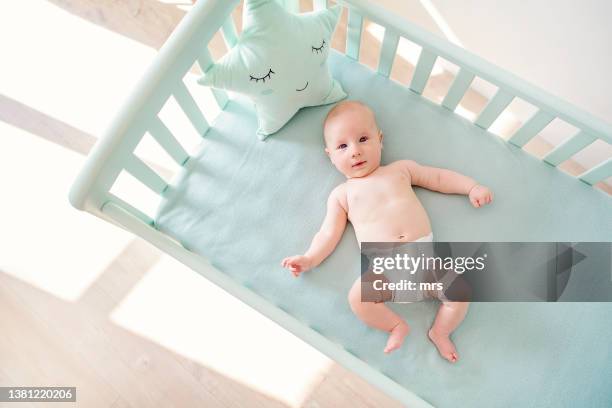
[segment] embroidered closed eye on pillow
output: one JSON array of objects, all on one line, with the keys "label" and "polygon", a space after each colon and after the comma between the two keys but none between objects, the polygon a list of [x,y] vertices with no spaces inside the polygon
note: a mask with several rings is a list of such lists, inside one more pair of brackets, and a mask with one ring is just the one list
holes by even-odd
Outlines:
[{"label": "embroidered closed eye on pillow", "polygon": [[328,104],[344,99],[346,95],[339,83],[332,78],[327,65],[331,38],[340,14],[340,6],[324,10],[301,14],[293,14],[288,12],[274,0],[245,0],[243,15],[243,31],[236,45],[221,59],[210,67],[204,75],[197,80],[199,84],[246,94],[251,98],[255,105],[259,124],[257,135],[262,140],[282,127],[303,107]]}]

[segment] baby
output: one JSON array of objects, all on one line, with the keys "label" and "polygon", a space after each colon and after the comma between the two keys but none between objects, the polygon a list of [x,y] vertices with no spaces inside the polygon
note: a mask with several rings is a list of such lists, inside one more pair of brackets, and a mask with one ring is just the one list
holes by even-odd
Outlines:
[{"label": "baby", "polygon": [[[287,257],[281,262],[282,266],[292,271],[295,277],[317,266],[331,254],[340,240],[348,220],[352,223],[359,243],[366,242],[396,242],[433,241],[431,226],[426,212],[412,189],[413,185],[444,193],[468,195],[473,206],[480,207],[491,202],[493,198],[492,191],[468,177],[446,169],[423,166],[411,160],[400,160],[384,166],[380,165],[383,136],[377,125],[373,112],[365,105],[356,101],[343,101],[328,112],[324,125],[325,150],[334,166],[348,179],[331,192],[327,202],[327,213],[322,225],[305,254]],[[352,286],[348,298],[352,311],[367,325],[390,333],[384,352],[388,353],[400,347],[410,329],[407,323],[382,302],[363,302],[361,295],[361,276]],[[435,345],[442,357],[453,363],[458,360],[458,354],[449,337],[462,321],[470,303],[445,301],[441,305],[428,336]]]}]

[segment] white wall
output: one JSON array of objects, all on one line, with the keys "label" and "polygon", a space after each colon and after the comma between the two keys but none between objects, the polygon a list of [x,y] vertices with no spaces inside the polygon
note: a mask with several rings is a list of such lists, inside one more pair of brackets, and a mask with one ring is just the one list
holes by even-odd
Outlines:
[{"label": "white wall", "polygon": [[[424,28],[477,54],[487,60],[595,115],[612,124],[612,2],[605,0],[543,0],[524,2],[505,0],[371,0],[393,11]],[[576,158],[580,161],[587,160],[584,164],[601,158]],[[549,141],[558,143],[553,137]]]}]

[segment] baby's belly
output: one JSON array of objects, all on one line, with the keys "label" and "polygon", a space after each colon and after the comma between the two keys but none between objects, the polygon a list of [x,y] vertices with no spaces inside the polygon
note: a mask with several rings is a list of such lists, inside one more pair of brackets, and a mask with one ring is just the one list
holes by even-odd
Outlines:
[{"label": "baby's belly", "polygon": [[431,226],[427,214],[421,204],[416,200],[409,202],[402,200],[403,202],[389,203],[377,208],[374,217],[352,217],[351,221],[355,230],[356,235],[358,242],[408,242],[413,241],[428,235],[431,231]]}]

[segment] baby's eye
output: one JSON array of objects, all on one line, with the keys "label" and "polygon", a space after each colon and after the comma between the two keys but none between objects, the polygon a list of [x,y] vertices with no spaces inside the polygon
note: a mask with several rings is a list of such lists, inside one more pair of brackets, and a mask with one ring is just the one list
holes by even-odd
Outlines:
[{"label": "baby's eye", "polygon": [[369,138],[367,136],[363,136],[358,140],[361,142],[366,142]]},{"label": "baby's eye", "polygon": [[271,78],[271,74],[275,74],[275,72],[270,68],[267,74],[260,78],[250,75],[250,81],[253,81],[253,79],[256,83],[263,80],[264,84],[267,78],[268,80]]},{"label": "baby's eye", "polygon": [[338,147],[338,149],[346,149],[347,147],[347,145],[345,144],[340,144]]},{"label": "baby's eye", "polygon": [[322,43],[320,47],[310,47],[312,48],[312,52],[318,53],[322,53],[324,48],[326,44],[325,40],[323,39]]}]

